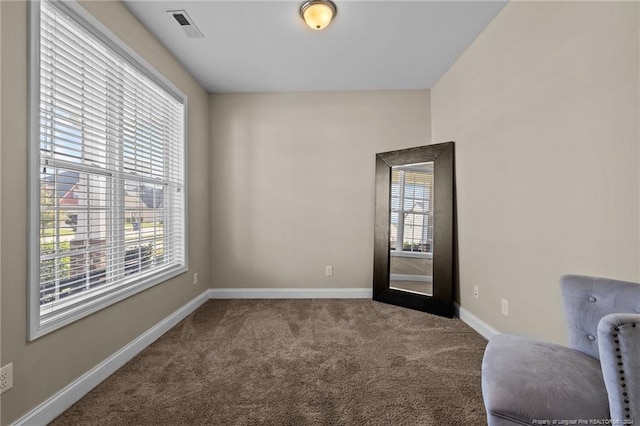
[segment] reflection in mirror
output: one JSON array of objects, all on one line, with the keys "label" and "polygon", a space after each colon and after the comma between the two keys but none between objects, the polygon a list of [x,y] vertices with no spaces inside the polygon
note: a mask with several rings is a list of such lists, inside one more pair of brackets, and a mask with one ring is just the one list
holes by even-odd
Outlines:
[{"label": "reflection in mirror", "polygon": [[390,266],[389,287],[398,290],[431,296],[433,295],[433,207],[434,163],[429,161],[424,163],[396,166],[391,167],[390,222],[389,234]]}]

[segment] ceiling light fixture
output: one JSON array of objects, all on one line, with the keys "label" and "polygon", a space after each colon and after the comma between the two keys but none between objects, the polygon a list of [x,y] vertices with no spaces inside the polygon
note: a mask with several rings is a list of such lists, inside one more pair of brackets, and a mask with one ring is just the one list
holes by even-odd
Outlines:
[{"label": "ceiling light fixture", "polygon": [[335,4],[329,0],[308,0],[302,4],[300,8],[300,14],[301,16],[308,26],[314,30],[321,30],[327,27],[335,16],[337,12]]}]

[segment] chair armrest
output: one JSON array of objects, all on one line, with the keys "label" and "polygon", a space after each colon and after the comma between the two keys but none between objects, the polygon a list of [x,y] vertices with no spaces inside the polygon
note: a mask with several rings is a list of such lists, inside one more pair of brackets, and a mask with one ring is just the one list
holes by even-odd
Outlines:
[{"label": "chair armrest", "polygon": [[608,396],[611,418],[619,421],[620,425],[629,424],[640,421],[640,314],[610,314],[602,318],[598,325],[598,341],[601,365]]}]

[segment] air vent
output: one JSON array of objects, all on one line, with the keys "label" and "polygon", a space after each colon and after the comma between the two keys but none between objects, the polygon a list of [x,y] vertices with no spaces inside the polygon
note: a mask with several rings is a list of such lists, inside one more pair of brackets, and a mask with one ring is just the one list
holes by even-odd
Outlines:
[{"label": "air vent", "polygon": [[189,39],[190,38],[194,39],[197,38],[203,38],[204,34],[200,30],[186,12],[185,10],[169,10],[168,12],[177,22],[181,27]]}]

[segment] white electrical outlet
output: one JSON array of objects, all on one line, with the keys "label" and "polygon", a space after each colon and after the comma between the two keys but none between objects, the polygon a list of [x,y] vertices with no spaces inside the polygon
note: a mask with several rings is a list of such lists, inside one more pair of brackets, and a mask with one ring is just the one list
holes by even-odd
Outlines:
[{"label": "white electrical outlet", "polygon": [[474,287],[474,293],[473,291],[474,298],[478,299],[479,297],[479,287],[480,286],[476,285]]},{"label": "white electrical outlet", "polygon": [[504,316],[508,316],[508,302],[506,299],[502,298],[501,301],[501,312]]},{"label": "white electrical outlet", "polygon": [[13,367],[12,363],[10,363],[0,369],[0,394],[5,392],[13,387]]},{"label": "white electrical outlet", "polygon": [[193,276],[193,283],[194,285],[198,284],[198,273],[194,273]]},{"label": "white electrical outlet", "polygon": [[333,267],[331,266],[326,266],[325,270],[326,276],[333,276]]}]

